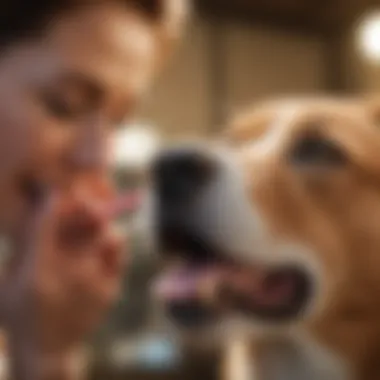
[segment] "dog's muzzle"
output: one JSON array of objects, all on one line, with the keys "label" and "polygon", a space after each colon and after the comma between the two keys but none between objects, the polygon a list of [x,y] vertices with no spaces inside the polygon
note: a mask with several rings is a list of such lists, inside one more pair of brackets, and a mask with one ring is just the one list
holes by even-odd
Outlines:
[{"label": "dog's muzzle", "polygon": [[227,159],[215,153],[208,153],[199,149],[186,149],[181,148],[164,152],[156,159],[153,169],[153,175],[156,203],[156,223],[159,248],[162,256],[173,263],[157,283],[157,292],[163,300],[170,317],[184,327],[198,327],[217,320],[220,316],[232,311],[257,318],[273,321],[290,319],[301,313],[310,296],[311,288],[310,278],[303,268],[289,263],[274,264],[269,260],[263,260],[262,253],[254,266],[255,252],[261,251],[262,241],[261,225],[246,194],[243,177]]}]

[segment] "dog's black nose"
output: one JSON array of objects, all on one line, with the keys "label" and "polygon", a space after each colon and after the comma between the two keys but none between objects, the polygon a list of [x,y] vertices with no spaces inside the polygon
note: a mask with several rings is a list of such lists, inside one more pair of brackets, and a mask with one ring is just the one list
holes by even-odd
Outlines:
[{"label": "dog's black nose", "polygon": [[195,150],[190,150],[178,149],[163,152],[155,161],[153,165],[153,177],[160,201],[166,204],[188,201],[212,176],[215,169],[215,164],[210,157],[205,154]]}]

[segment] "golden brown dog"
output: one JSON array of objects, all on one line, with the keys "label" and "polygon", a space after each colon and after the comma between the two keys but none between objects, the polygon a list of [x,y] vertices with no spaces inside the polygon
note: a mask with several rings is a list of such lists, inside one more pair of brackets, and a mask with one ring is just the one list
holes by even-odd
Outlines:
[{"label": "golden brown dog", "polygon": [[154,166],[157,238],[162,251],[172,264],[157,283],[157,290],[172,320],[195,339],[205,341],[231,335],[243,336],[253,342],[252,363],[257,380],[380,380],[380,136],[378,107],[372,102],[343,99],[294,99],[267,103],[260,105],[240,116],[228,131],[227,141],[214,147],[180,147],[161,154]]}]

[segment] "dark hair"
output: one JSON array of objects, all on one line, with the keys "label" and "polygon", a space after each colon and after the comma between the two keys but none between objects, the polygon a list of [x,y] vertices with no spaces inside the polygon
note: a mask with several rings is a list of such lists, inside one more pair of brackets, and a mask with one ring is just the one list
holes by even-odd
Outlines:
[{"label": "dark hair", "polygon": [[154,0],[132,0],[128,1],[124,1],[130,4],[141,11],[141,12],[149,17],[154,20],[160,20],[164,12],[164,1]]},{"label": "dark hair", "polygon": [[[53,20],[62,14],[72,10],[79,6],[95,4],[100,2],[101,0],[0,0],[0,49],[26,38],[32,38],[43,32],[45,27]],[[127,6],[131,6],[153,21],[159,21],[163,14],[164,0],[112,0],[115,2],[123,3]],[[110,0],[102,0],[105,1],[112,1]]]}]

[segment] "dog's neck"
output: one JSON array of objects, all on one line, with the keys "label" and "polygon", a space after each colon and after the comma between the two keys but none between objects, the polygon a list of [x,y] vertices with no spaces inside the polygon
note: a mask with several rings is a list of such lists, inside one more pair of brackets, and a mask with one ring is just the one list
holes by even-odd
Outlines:
[{"label": "dog's neck", "polygon": [[358,308],[344,308],[343,304],[338,307],[338,305],[321,319],[277,339],[272,339],[265,341],[255,342],[255,352],[252,356],[252,371],[259,374],[254,380],[372,380],[380,378],[380,315],[370,309],[364,310],[364,305],[358,301]]},{"label": "dog's neck", "polygon": [[[307,330],[313,338],[321,347],[325,347],[330,352],[334,353],[345,362],[354,380],[371,380],[380,378],[380,302],[380,283],[377,275],[379,260],[380,245],[377,237],[372,240],[372,252],[368,252],[364,255],[360,249],[365,247],[362,241],[351,248],[356,251],[350,254],[357,258],[350,269],[349,282],[343,285],[344,292],[340,292],[327,310],[314,322],[307,326]],[[360,259],[365,256],[366,260]]]},{"label": "dog's neck", "polygon": [[310,330],[315,342],[318,340],[318,344],[329,352],[334,353],[337,357],[342,359],[342,364],[348,369],[347,372],[352,375],[347,379],[362,380],[372,380],[380,377],[380,314],[369,307],[367,311],[362,309],[357,313],[343,313],[334,315],[330,315],[326,318],[317,322],[312,326],[310,326]]},{"label": "dog's neck", "polygon": [[299,339],[286,338],[279,340],[273,340],[262,345],[260,352],[260,368],[257,372],[259,375],[257,380],[347,380],[346,368],[342,366],[338,359],[334,357],[325,350],[308,339]]}]

